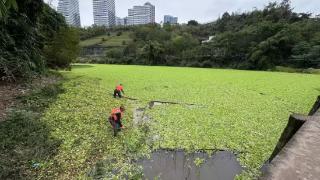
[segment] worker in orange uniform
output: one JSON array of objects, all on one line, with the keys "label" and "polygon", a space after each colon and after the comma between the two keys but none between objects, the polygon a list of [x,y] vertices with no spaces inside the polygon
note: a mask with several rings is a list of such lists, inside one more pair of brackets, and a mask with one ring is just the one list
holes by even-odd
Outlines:
[{"label": "worker in orange uniform", "polygon": [[117,85],[114,91],[114,97],[115,99],[118,95],[119,98],[122,98],[122,92],[124,94],[123,86],[124,85],[121,84]]},{"label": "worker in orange uniform", "polygon": [[120,131],[124,128],[121,121],[123,116],[123,114],[125,111],[125,110],[124,106],[120,106],[120,108],[116,108],[112,109],[111,115],[109,117],[109,121],[113,127],[114,131],[114,136],[116,136],[119,130]]}]

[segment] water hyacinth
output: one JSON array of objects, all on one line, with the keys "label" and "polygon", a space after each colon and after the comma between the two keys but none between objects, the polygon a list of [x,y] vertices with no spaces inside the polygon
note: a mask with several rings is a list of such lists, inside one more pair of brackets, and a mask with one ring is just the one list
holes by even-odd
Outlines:
[{"label": "water hyacinth", "polygon": [[[110,171],[120,168],[128,173],[122,172],[123,177],[129,174],[133,177],[141,175],[137,168],[132,164],[131,160],[147,156],[153,150],[162,148],[173,149],[182,149],[188,152],[193,152],[199,150],[228,150],[237,153],[242,166],[246,169],[245,176],[252,177],[272,152],[285,125],[291,112],[307,113],[319,93],[320,85],[320,77],[316,75],[263,72],[186,68],[157,67],[103,65],[78,65],[70,72],[61,72],[68,79],[64,85],[65,92],[59,96],[55,103],[50,106],[42,119],[44,121],[52,126],[51,137],[63,140],[63,142],[54,158],[40,164],[48,164],[44,167],[40,166],[42,177],[50,176],[60,178],[67,178],[77,174],[84,176],[94,167],[99,160],[112,159],[114,168],[106,168],[108,176],[113,176]],[[123,103],[127,108],[124,119],[125,130],[116,138],[112,138],[112,131],[106,120],[112,108],[119,106]],[[145,113],[152,119],[147,124],[136,126],[133,122],[133,111],[137,108],[146,108]],[[137,99],[137,101],[125,99],[114,99],[111,95],[116,84],[120,82],[124,85],[126,96]],[[177,104],[163,104],[149,108],[148,103],[153,100],[177,102]],[[200,165],[202,160],[198,159],[196,163]]]}]

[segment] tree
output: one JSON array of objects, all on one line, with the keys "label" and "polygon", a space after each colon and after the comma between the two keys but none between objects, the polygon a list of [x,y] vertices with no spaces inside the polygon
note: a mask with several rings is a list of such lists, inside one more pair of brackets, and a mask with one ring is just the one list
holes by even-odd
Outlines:
[{"label": "tree", "polygon": [[125,47],[123,52],[124,56],[129,57],[131,56],[135,56],[137,53],[137,47],[136,43],[130,42],[132,43],[130,43]]},{"label": "tree", "polygon": [[[314,17],[307,13],[294,13],[288,0],[285,0],[280,3],[275,2],[268,5],[263,9],[255,9],[251,12],[237,13],[224,13],[217,21],[206,24],[200,24],[194,20],[189,21],[187,25],[179,25],[173,26],[166,24],[162,27],[158,25],[145,25],[130,27],[132,42],[128,42],[123,51],[124,55],[122,62],[157,65],[156,64],[210,67],[213,66],[246,69],[261,69],[259,70],[271,69],[280,65],[286,66],[309,67],[317,67],[318,52],[320,43],[320,22],[319,17]],[[210,42],[201,44],[200,41],[207,40],[209,36],[213,36]],[[296,59],[305,59],[300,63],[296,63]]]},{"label": "tree", "polygon": [[122,32],[120,31],[119,32],[118,31],[116,35],[118,36],[121,36],[122,34]]},{"label": "tree", "polygon": [[120,62],[120,60],[123,56],[123,50],[118,48],[114,48],[112,49],[108,51],[107,50],[106,57],[109,58],[114,59],[118,59]]},{"label": "tree", "polygon": [[[39,25],[37,17],[41,16],[43,8],[43,2],[40,0],[36,0],[32,1],[26,0],[27,1],[18,0],[17,4],[18,9],[10,8],[12,5],[6,4],[10,1],[5,2],[5,6],[10,13],[7,13],[5,18],[0,18],[0,58],[1,56],[0,71],[1,79],[10,80],[14,80],[17,78],[28,78],[32,76],[42,72],[45,68],[45,60],[41,55],[41,51],[44,44],[44,39],[38,30]],[[4,14],[3,8],[1,13]]]},{"label": "tree", "polygon": [[198,26],[200,24],[195,20],[191,20],[190,21],[189,20],[187,24],[189,25],[187,26]]},{"label": "tree", "polygon": [[107,28],[105,26],[101,26],[93,25],[92,26],[84,28],[81,28],[79,29],[80,37],[81,40],[85,40],[90,38],[102,35],[105,35],[107,32]]},{"label": "tree", "polygon": [[67,28],[62,28],[57,34],[53,40],[51,44],[47,45],[45,48],[45,55],[48,61],[47,62],[48,66],[54,68],[69,68],[71,62],[73,62],[78,56],[78,54],[80,49],[79,44],[79,34],[77,29],[69,27],[65,27]]},{"label": "tree", "polygon": [[164,50],[160,43],[159,43],[155,41],[149,41],[143,48],[142,56],[147,59],[147,64],[152,65],[157,65],[162,64],[164,59],[163,58],[163,54]]},{"label": "tree", "polygon": [[15,10],[19,9],[18,8],[18,6],[16,0],[0,0],[0,18],[6,17],[8,13],[8,12],[12,7]]},{"label": "tree", "polygon": [[222,19],[227,20],[231,17],[229,13],[227,12],[226,12],[222,15]]},{"label": "tree", "polygon": [[315,66],[316,67],[320,65],[320,45],[313,45],[307,42],[301,42],[294,46],[294,47],[292,51],[292,55],[291,57],[295,64],[297,64],[302,67],[306,68],[312,66],[312,67]]},{"label": "tree", "polygon": [[198,45],[199,44],[197,40],[194,38],[193,38],[191,34],[185,33],[183,35],[177,36],[176,37],[172,39],[172,47],[176,52],[176,54],[178,54],[185,50],[190,49]]},{"label": "tree", "polygon": [[42,36],[45,38],[46,44],[51,42],[51,41],[55,36],[58,31],[62,28],[66,28],[68,26],[63,15],[57,12],[48,5],[46,4],[44,4],[43,10],[41,16],[39,16],[39,25]]}]

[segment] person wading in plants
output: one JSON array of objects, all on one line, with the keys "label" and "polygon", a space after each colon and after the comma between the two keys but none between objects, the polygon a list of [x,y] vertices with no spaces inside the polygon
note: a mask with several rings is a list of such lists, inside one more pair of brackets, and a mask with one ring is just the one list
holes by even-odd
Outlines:
[{"label": "person wading in plants", "polygon": [[116,136],[119,130],[120,131],[125,127],[123,126],[121,121],[123,116],[123,114],[125,111],[125,109],[123,105],[118,108],[116,108],[112,109],[111,114],[109,117],[109,121],[111,124],[113,128],[114,132],[114,136]]},{"label": "person wading in plants", "polygon": [[122,98],[122,92],[124,94],[123,86],[124,85],[121,84],[117,85],[114,91],[114,97],[115,99],[118,95],[119,98]]}]

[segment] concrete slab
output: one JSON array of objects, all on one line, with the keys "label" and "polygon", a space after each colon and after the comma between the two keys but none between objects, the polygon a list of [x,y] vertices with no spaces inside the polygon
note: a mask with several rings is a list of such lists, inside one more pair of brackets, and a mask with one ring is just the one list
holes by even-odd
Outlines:
[{"label": "concrete slab", "polygon": [[302,126],[290,140],[280,152],[272,161],[269,165],[267,171],[261,179],[284,180],[288,179],[293,180],[314,180],[320,178],[320,116],[315,116],[316,114],[313,116],[308,116],[305,123]]}]

